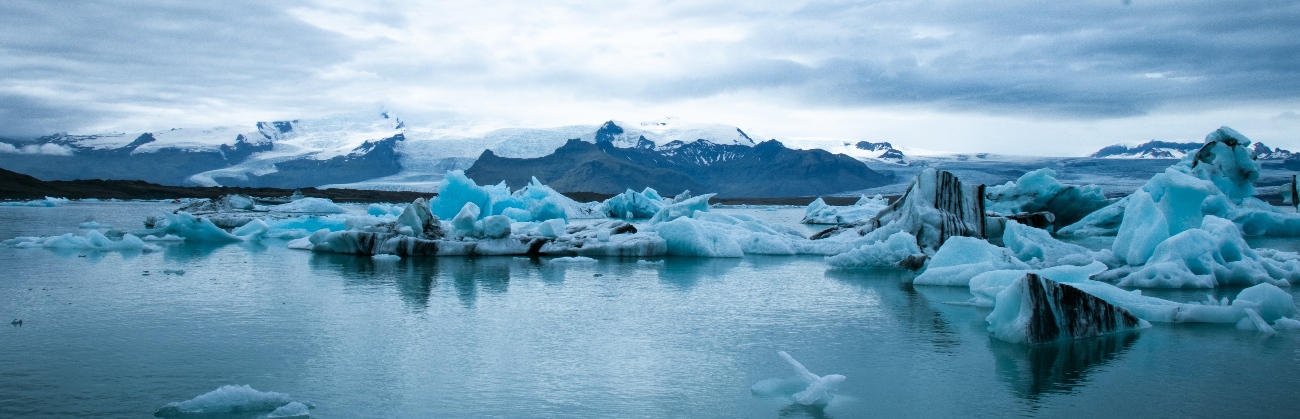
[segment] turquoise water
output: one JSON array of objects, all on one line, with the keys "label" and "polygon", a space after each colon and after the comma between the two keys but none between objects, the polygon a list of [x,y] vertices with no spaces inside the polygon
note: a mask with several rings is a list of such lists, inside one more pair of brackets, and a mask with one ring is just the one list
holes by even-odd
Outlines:
[{"label": "turquoise water", "polygon": [[[415,417],[811,417],[1291,417],[1300,406],[1300,334],[1283,332],[1270,337],[1221,325],[1161,325],[1135,333],[1032,348],[993,341],[983,327],[988,310],[946,303],[970,298],[965,288],[912,287],[905,271],[832,271],[817,257],[667,258],[652,264],[630,259],[603,259],[593,264],[563,264],[511,257],[430,259],[377,262],[369,258],[288,250],[280,240],[257,244],[167,244],[160,253],[122,254],[0,247],[0,373],[0,418],[148,417],[167,402],[184,401],[227,384],[245,384],[316,404],[312,418]],[[0,208],[0,238],[72,232],[87,219],[131,230],[150,212],[175,208],[163,203],[73,203],[57,208]],[[758,381],[792,375],[775,352],[785,349],[815,373],[849,377],[827,406],[805,407],[783,398],[757,398],[749,388]],[[1202,300],[1206,291],[1146,291],[1177,300]],[[802,209],[773,211],[774,220],[787,212],[796,222]],[[1236,290],[1214,290],[1215,295],[1232,297]],[[7,325],[9,318],[23,318],[22,327]]]}]

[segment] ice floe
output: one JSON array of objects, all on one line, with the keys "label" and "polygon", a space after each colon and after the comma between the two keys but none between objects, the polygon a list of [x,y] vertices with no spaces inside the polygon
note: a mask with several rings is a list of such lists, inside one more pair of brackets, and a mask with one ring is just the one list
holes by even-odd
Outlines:
[{"label": "ice floe", "polygon": [[0,206],[32,207],[55,207],[67,202],[68,202],[68,199],[64,198],[45,197],[44,199],[27,201],[12,201],[0,202]]},{"label": "ice floe", "polygon": [[5,240],[1,243],[19,248],[34,248],[67,249],[99,251],[155,251],[161,249],[157,246],[146,243],[137,236],[130,234],[123,234],[121,238],[117,240],[111,239],[98,230],[89,230],[80,236],[69,233],[57,236],[45,237],[21,237]]},{"label": "ice floe", "polygon": [[278,417],[291,417],[308,415],[306,409],[312,407],[311,404],[293,400],[289,395],[282,393],[256,390],[248,385],[226,385],[186,401],[169,403],[153,413],[158,417],[179,417],[197,415],[232,414],[245,413],[270,412]]}]

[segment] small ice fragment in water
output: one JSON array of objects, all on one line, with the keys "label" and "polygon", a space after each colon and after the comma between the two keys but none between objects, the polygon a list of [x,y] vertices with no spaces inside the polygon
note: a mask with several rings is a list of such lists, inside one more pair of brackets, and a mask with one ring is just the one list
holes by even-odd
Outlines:
[{"label": "small ice fragment in water", "polygon": [[401,257],[397,255],[393,254],[377,254],[372,256],[372,259],[376,261],[400,261]]},{"label": "small ice fragment in water", "polygon": [[846,377],[842,375],[834,374],[819,376],[810,372],[799,362],[783,351],[777,352],[797,373],[798,377],[806,382],[807,386],[804,390],[793,395],[796,401],[801,404],[809,405],[827,402],[833,395],[831,394]]},{"label": "small ice fragment in water", "polygon": [[289,398],[287,394],[275,392],[264,392],[256,390],[247,385],[238,386],[234,385],[226,385],[217,389],[186,401],[169,403],[155,412],[153,416],[162,417],[174,417],[198,414],[211,414],[273,411],[290,404],[297,403]]},{"label": "small ice fragment in water", "polygon": [[178,270],[164,270],[163,273],[167,275],[180,275],[184,276],[185,272],[186,271],[177,269]]},{"label": "small ice fragment in water", "polygon": [[275,418],[282,418],[305,417],[310,415],[308,406],[299,402],[293,402],[278,408],[270,413],[267,417],[268,419]]},{"label": "small ice fragment in water", "polygon": [[550,262],[555,263],[594,263],[598,261],[593,258],[581,256],[575,256],[573,257],[559,257],[551,259],[550,258]]}]

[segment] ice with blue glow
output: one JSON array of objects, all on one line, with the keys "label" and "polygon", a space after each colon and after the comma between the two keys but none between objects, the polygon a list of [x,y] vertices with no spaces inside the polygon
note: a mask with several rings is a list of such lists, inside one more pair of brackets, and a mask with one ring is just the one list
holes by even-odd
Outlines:
[{"label": "ice with blue glow", "polygon": [[599,203],[579,203],[557,192],[534,178],[529,184],[512,193],[504,182],[494,185],[480,186],[466,176],[462,170],[449,171],[439,187],[439,194],[430,201],[431,212],[440,218],[451,219],[458,215],[467,204],[473,203],[479,210],[478,218],[496,215],[505,215],[516,221],[542,221],[558,218],[568,219],[575,218],[600,218],[604,216]]},{"label": "ice with blue glow", "polygon": [[1200,225],[1203,217],[1211,215],[1229,220],[1238,225],[1244,234],[1252,236],[1300,236],[1300,214],[1284,212],[1252,196],[1255,190],[1252,182],[1259,177],[1259,164],[1248,157],[1250,141],[1236,131],[1223,127],[1207,136],[1207,142],[1200,152],[1189,156],[1155,176],[1140,188],[1142,194],[1136,193],[1092,213],[1077,222],[1061,229],[1062,234],[1085,235],[1113,235],[1118,234],[1128,208],[1135,207],[1144,214],[1150,215],[1150,205],[1134,201],[1149,198],[1168,223],[1170,236]]},{"label": "ice with blue glow", "polygon": [[156,251],[161,249],[157,246],[148,244],[138,237],[131,234],[125,234],[118,240],[113,240],[97,230],[88,230],[84,235],[80,236],[69,233],[57,236],[45,237],[20,237],[4,240],[3,244],[19,248],[37,248],[83,250],[98,251]]},{"label": "ice with blue glow", "polygon": [[39,200],[23,201],[14,201],[0,202],[0,206],[14,206],[37,207],[55,207],[61,204],[69,201],[65,198],[55,198],[46,196],[44,199]]}]

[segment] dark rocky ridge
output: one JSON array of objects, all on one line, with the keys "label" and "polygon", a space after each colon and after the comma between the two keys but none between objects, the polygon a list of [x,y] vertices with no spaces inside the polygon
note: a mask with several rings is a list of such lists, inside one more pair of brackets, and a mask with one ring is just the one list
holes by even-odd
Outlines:
[{"label": "dark rocky ridge", "polygon": [[[48,196],[75,199],[95,198],[100,199],[164,199],[187,198],[215,198],[229,194],[242,194],[257,197],[286,197],[293,193],[294,189],[234,187],[186,187],[161,185],[138,180],[98,180],[43,181],[31,176],[0,169],[0,199],[13,200],[40,199]],[[416,192],[304,188],[300,190],[305,196],[327,198],[337,202],[410,202],[417,198],[429,198],[432,194]]]},{"label": "dark rocky ridge", "polygon": [[823,150],[796,150],[788,148],[776,141],[767,141],[754,146],[722,145],[700,140],[688,143],[676,141],[658,148],[619,148],[608,142],[590,143],[574,139],[547,156],[529,159],[504,158],[486,150],[465,174],[480,184],[493,184],[503,181],[513,188],[521,187],[534,176],[558,191],[577,191],[613,194],[629,189],[640,189],[648,186],[670,195],[686,190],[698,193],[716,193],[723,198],[759,198],[824,195],[885,185],[893,178],[871,170],[864,164],[848,156],[832,154]]}]

